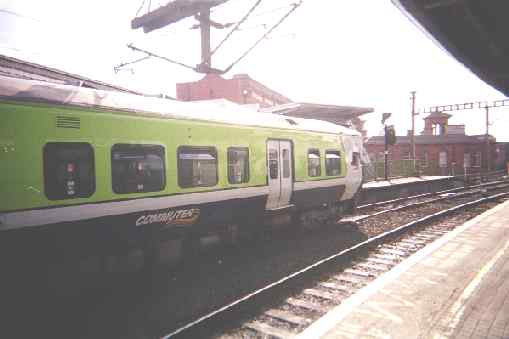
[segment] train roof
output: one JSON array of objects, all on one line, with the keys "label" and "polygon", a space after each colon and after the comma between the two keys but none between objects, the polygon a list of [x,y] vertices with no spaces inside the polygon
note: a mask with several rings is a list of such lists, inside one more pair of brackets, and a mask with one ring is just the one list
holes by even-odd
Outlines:
[{"label": "train roof", "polygon": [[360,132],[338,125],[320,120],[300,118],[269,113],[262,113],[222,99],[206,101],[185,102],[144,96],[114,91],[107,91],[68,85],[55,84],[41,81],[29,80],[0,76],[0,98],[15,100],[28,100],[95,108],[102,108],[125,111],[139,115],[148,115],[164,118],[206,121],[246,126],[275,128],[329,133],[343,135],[352,135],[359,136]]}]

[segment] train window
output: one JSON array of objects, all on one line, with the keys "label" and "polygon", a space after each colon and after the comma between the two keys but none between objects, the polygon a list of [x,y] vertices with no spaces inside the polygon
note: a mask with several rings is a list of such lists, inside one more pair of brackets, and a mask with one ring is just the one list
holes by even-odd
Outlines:
[{"label": "train window", "polygon": [[321,176],[321,166],[320,151],[316,149],[310,149],[308,152],[308,175],[311,177],[316,177]]},{"label": "train window", "polygon": [[356,169],[358,169],[360,165],[360,153],[358,152],[353,152],[352,154],[352,158],[351,165]]},{"label": "train window", "polygon": [[92,146],[88,143],[74,142],[52,142],[45,145],[43,151],[44,188],[47,198],[51,200],[56,200],[91,197],[95,190],[95,177],[94,154]]},{"label": "train window", "polygon": [[325,156],[326,160],[325,158],[326,175],[329,176],[337,176],[341,174],[341,153],[338,151],[326,151]]},{"label": "train window", "polygon": [[114,144],[111,150],[112,182],[113,191],[118,194],[122,194],[144,192],[151,192],[162,191],[166,185],[165,174],[165,154],[164,147],[159,145],[133,144]]},{"label": "train window", "polygon": [[279,165],[278,156],[278,151],[275,149],[269,149],[269,174],[271,179],[277,179],[278,177],[279,170],[278,163]]},{"label": "train window", "polygon": [[180,187],[184,188],[206,186],[215,186],[218,182],[217,159],[217,152],[215,148],[211,147],[199,147],[181,146],[178,150],[178,179]]},{"label": "train window", "polygon": [[283,178],[287,178],[290,177],[290,162],[289,151],[288,149],[284,149],[282,150],[283,164]]},{"label": "train window", "polygon": [[228,179],[230,184],[236,184],[245,183],[249,181],[249,152],[248,148],[236,148],[232,147],[228,149]]}]

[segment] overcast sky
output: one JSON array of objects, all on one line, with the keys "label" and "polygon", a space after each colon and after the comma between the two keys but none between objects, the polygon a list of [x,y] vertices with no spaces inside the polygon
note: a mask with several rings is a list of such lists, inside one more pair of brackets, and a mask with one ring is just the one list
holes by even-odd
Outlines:
[{"label": "overcast sky", "polygon": [[[417,107],[487,100],[502,99],[503,95],[484,83],[445,52],[416,27],[388,0],[305,0],[297,11],[228,74],[247,73],[253,78],[278,91],[295,101],[373,107],[376,113],[366,116],[369,135],[377,135],[381,129],[380,118],[382,112],[393,112],[392,123],[396,125],[399,134],[405,134],[410,125],[410,90],[417,90]],[[96,79],[151,93],[164,93],[175,96],[175,83],[198,80],[203,76],[183,67],[152,59],[127,67],[124,71],[114,73],[113,66],[144,56],[126,48],[128,43],[192,65],[199,63],[200,54],[199,31],[190,29],[195,22],[192,18],[148,34],[130,29],[130,22],[142,4],[143,0],[99,0],[77,1],[49,0],[0,0],[0,53],[55,67]],[[245,24],[213,57],[213,66],[220,68],[226,67],[289,9],[290,0],[264,0]],[[212,19],[221,23],[238,21],[256,0],[231,0],[213,10]],[[456,112],[451,122],[455,124],[466,124],[468,134],[484,134],[484,112],[473,110]],[[509,121],[509,108],[492,110],[491,131],[499,140],[509,141],[509,134],[503,130]],[[146,0],[140,13],[146,12],[149,2],[153,10],[168,1]],[[221,40],[228,30],[213,30],[213,45]],[[417,132],[421,131],[423,126],[422,117],[417,116]]]}]

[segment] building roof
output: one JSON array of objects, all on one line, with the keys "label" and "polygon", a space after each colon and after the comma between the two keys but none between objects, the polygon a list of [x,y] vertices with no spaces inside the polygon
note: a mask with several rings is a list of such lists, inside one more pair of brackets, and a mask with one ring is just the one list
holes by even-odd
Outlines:
[{"label": "building roof", "polygon": [[505,0],[475,1],[435,0],[392,0],[392,2],[406,14],[411,17],[416,24],[429,34],[442,46],[458,60],[483,80],[509,96],[509,39],[506,38],[509,31],[509,20],[506,19],[509,12],[509,1]]},{"label": "building roof", "polygon": [[126,112],[131,114],[170,119],[179,119],[205,121],[245,126],[273,128],[319,132],[340,135],[360,135],[357,131],[327,122],[318,120],[284,116],[276,114],[262,113],[222,99],[207,101],[184,102],[137,95],[115,91],[106,91],[68,85],[63,85],[40,81],[28,80],[0,76],[0,98],[13,100],[45,102],[95,108],[101,108]]},{"label": "building roof", "polygon": [[304,118],[310,118],[328,121],[335,124],[340,124],[364,114],[374,112],[373,108],[349,106],[326,105],[322,104],[306,103],[290,103],[286,104],[270,107],[262,111],[278,114]]},{"label": "building roof", "polygon": [[118,91],[141,95],[142,93],[131,90],[118,86],[95,80],[78,75],[70,73],[57,69],[26,61],[4,55],[0,55],[0,74],[9,77],[14,77],[22,79],[45,81],[60,84],[73,84],[79,86],[103,90]]},{"label": "building roof", "polygon": [[445,113],[441,112],[432,112],[427,116],[422,119],[439,118],[449,118],[453,116],[450,114]]},{"label": "building roof", "polygon": [[[484,143],[483,139],[480,139],[474,136],[463,135],[459,134],[452,134],[448,135],[437,136],[433,135],[415,135],[415,144],[475,144]],[[375,145],[384,145],[385,136],[374,136],[369,138],[366,144]],[[410,136],[397,136],[396,140],[396,144],[410,144]]]}]

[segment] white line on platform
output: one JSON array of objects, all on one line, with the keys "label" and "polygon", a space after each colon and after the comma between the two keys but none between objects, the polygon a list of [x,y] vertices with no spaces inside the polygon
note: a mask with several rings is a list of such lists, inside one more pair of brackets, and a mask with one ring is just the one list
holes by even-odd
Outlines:
[{"label": "white line on platform", "polygon": [[339,322],[353,311],[355,307],[359,306],[375,293],[389,283],[397,279],[403,273],[460,234],[483,219],[495,213],[500,210],[509,206],[509,201],[506,201],[468,221],[454,230],[433,242],[414,254],[374,281],[347,299],[314,323],[300,334],[296,336],[296,339],[315,339],[321,337],[336,326]]}]

